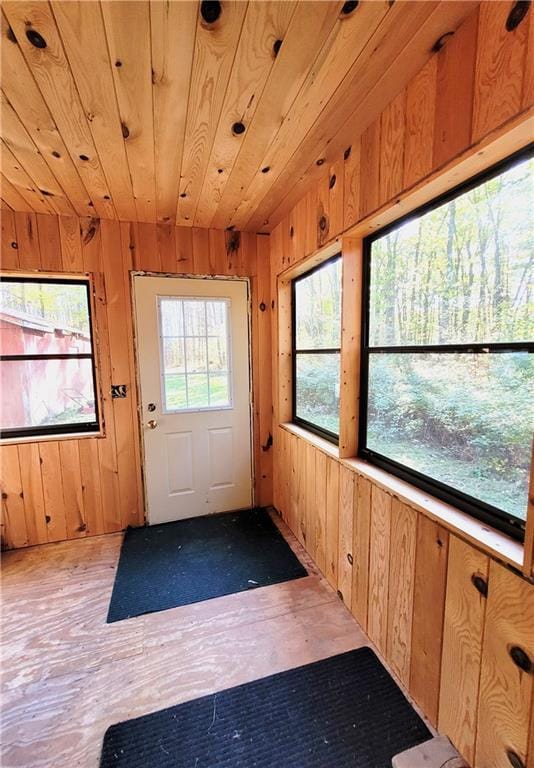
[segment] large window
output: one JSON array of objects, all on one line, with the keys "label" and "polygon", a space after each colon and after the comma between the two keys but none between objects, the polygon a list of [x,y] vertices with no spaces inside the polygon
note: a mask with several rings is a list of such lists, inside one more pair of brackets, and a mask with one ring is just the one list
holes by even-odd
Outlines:
[{"label": "large window", "polygon": [[513,158],[421,210],[366,239],[365,258],[360,455],[521,539],[526,515],[533,422],[534,341],[533,272],[534,254],[532,156],[523,154]]},{"label": "large window", "polygon": [[99,429],[91,324],[89,282],[85,280],[4,277],[0,285],[0,428],[2,438],[15,438],[95,431]]},{"label": "large window", "polygon": [[332,441],[337,441],[339,433],[339,401],[341,310],[341,259],[339,255],[293,281],[293,381],[294,385],[293,402],[293,420]]}]

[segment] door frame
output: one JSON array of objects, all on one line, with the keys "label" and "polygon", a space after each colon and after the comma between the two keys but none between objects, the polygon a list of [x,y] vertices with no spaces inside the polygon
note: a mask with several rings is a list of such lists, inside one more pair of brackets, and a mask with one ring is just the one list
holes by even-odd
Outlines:
[{"label": "door frame", "polygon": [[256,503],[256,475],[254,444],[255,437],[254,430],[253,375],[252,340],[252,286],[250,277],[209,275],[166,273],[144,270],[130,270],[131,319],[132,323],[132,335],[134,358],[135,384],[137,419],[139,434],[139,454],[141,478],[141,483],[143,494],[143,516],[144,524],[148,525],[147,514],[148,507],[144,440],[143,433],[143,410],[142,406],[139,362],[135,284],[135,277],[146,277],[165,278],[245,282],[247,289],[247,329],[249,366],[248,385],[249,396],[248,403],[250,434],[251,478],[252,504],[253,508]]}]

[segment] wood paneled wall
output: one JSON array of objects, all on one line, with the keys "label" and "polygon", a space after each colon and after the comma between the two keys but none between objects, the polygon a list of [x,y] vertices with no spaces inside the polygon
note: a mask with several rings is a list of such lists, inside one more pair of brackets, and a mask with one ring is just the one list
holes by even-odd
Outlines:
[{"label": "wood paneled wall", "polygon": [[[531,8],[517,28],[509,33],[505,27],[513,2],[483,2],[404,89],[362,134],[348,135],[345,153],[316,171],[316,179],[301,178],[300,190],[310,189],[300,198],[292,190],[274,216],[281,222],[271,233],[271,291],[278,299],[273,319],[274,504],[376,646],[397,677],[437,728],[448,735],[474,768],[505,768],[534,765],[534,676],[520,669],[512,659],[514,646],[521,649],[534,665],[534,586],[520,574],[474,543],[476,536],[465,536],[396,491],[386,473],[362,471],[362,463],[346,460],[356,452],[359,349],[358,310],[361,257],[361,233],[407,212],[401,201],[413,199],[413,191],[450,187],[463,179],[453,176],[461,160],[477,170],[491,163],[495,142],[518,149],[517,143],[529,141],[524,122],[532,105],[533,13]],[[281,425],[291,418],[291,334],[288,277],[343,247],[344,288],[355,287],[343,309],[340,456],[304,431]],[[346,397],[345,381],[355,382]]]},{"label": "wood paneled wall", "polygon": [[[415,187],[455,158],[488,140],[494,132],[523,115],[531,113],[534,95],[534,13],[532,7],[512,32],[506,31],[506,21],[514,4],[511,0],[481,3],[452,36],[447,36],[441,41],[442,47],[428,61],[423,68],[363,132],[351,132],[351,120],[347,124],[345,149],[338,155],[318,159],[312,177],[304,174],[269,219],[277,225],[271,231],[278,271],[302,258],[379,209],[394,205],[399,197]],[[361,116],[355,113],[353,124],[359,125]]]},{"label": "wood paneled wall", "polygon": [[474,768],[508,768],[512,765],[532,765],[534,734],[534,675],[520,669],[512,659],[513,648],[519,648],[534,661],[534,586],[518,574],[450,532],[447,527],[404,502],[397,495],[313,443],[281,426],[275,431],[275,506],[385,659],[394,674],[440,732],[445,733]]},{"label": "wood paneled wall", "polygon": [[[180,274],[247,276],[251,278],[255,481],[256,504],[271,503],[271,451],[269,447],[271,400],[271,381],[269,373],[271,311],[268,236],[176,227],[170,224],[146,224],[2,211],[2,269],[7,270],[38,270],[48,273],[91,273],[94,279],[96,307],[96,329],[106,437],[54,440],[0,447],[3,520],[2,527],[2,546],[13,548],[112,532],[144,523],[144,509],[140,454],[129,271],[138,270]],[[110,399],[111,383],[127,385],[127,399]]]}]

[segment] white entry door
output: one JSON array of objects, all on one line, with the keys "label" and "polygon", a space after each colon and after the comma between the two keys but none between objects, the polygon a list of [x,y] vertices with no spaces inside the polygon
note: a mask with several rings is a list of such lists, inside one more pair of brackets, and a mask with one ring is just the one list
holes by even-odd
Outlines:
[{"label": "white entry door", "polygon": [[141,393],[144,464],[149,523],[154,524],[248,507],[252,504],[251,430],[248,303],[248,285],[247,281],[162,277],[135,275],[134,280],[137,348]]}]

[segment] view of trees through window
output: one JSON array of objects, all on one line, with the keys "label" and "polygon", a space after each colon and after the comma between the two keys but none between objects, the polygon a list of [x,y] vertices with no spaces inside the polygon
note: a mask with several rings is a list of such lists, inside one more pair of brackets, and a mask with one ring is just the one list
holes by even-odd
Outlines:
[{"label": "view of trees through window", "polygon": [[86,281],[19,279],[5,278],[0,285],[1,360],[0,364],[1,402],[1,428],[4,436],[29,435],[50,432],[93,430],[97,428],[97,421],[90,322],[88,285]]},{"label": "view of trees through window", "polygon": [[231,404],[228,323],[229,299],[217,299],[161,297],[159,302],[164,376],[163,382],[165,411],[227,407]]},{"label": "view of trees through window", "polygon": [[335,436],[339,434],[339,384],[341,320],[341,258],[336,258],[294,281],[295,344],[294,367],[295,392],[294,415],[296,419],[306,422]]},{"label": "view of trees through window", "polygon": [[410,219],[370,242],[367,439],[365,448],[522,520],[526,513],[533,419],[534,261],[533,214],[534,210],[533,159],[523,159],[446,203]]}]

